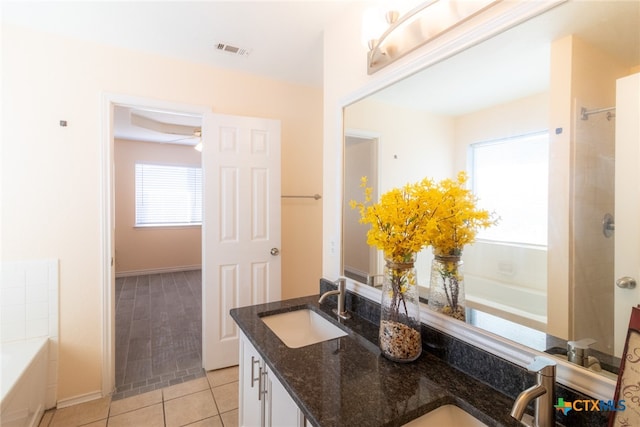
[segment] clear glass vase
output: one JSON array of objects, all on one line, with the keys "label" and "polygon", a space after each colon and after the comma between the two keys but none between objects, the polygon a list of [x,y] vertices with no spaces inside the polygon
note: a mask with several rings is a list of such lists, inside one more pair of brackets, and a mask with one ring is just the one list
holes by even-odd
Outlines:
[{"label": "clear glass vase", "polygon": [[386,261],[382,291],[381,308],[381,317],[379,333],[379,345],[383,355],[388,359],[398,362],[410,362],[416,360],[422,352],[421,329],[419,307],[419,296],[417,286],[415,263],[415,253],[402,262]]},{"label": "clear glass vase", "polygon": [[463,262],[460,256],[449,256],[435,255],[432,262],[430,284],[430,290],[428,300],[428,305],[430,309],[437,311],[457,319],[464,321],[466,317],[465,312],[465,292],[463,268]]}]

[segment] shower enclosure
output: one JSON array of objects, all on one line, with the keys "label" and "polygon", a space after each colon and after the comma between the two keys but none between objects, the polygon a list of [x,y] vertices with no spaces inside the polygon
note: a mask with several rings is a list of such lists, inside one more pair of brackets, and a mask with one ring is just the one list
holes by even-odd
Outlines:
[{"label": "shower enclosure", "polygon": [[613,354],[614,336],[614,294],[613,290],[614,270],[614,245],[615,163],[615,107],[604,107],[589,109],[582,107],[575,121],[575,133],[573,187],[573,300],[574,314],[571,319],[573,323],[574,339],[592,338],[597,341],[591,347],[609,354]]}]

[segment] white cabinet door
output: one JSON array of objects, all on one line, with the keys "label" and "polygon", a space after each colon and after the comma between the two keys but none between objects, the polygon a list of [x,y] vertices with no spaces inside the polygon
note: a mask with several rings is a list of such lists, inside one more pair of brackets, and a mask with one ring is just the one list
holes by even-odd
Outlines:
[{"label": "white cabinet door", "polygon": [[241,334],[240,345],[240,360],[239,379],[240,383],[239,392],[239,425],[249,427],[257,427],[265,425],[262,422],[264,410],[263,400],[260,395],[261,391],[260,386],[261,386],[260,377],[262,370],[262,362],[256,350],[248,341],[245,336]]},{"label": "white cabinet door", "polygon": [[266,397],[265,417],[267,422],[264,424],[268,427],[303,427],[304,419],[299,409],[289,394],[284,387],[270,371],[267,376],[268,378],[266,386],[268,391]]},{"label": "white cabinet door", "polygon": [[240,383],[239,392],[239,425],[246,427],[304,427],[305,423],[304,416],[282,384],[278,380],[268,369],[256,350],[244,334],[240,334],[240,360],[239,379]]}]

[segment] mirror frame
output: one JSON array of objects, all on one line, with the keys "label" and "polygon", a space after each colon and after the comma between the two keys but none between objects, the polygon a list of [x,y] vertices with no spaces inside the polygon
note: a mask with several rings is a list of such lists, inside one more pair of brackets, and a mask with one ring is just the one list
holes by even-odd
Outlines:
[{"label": "mirror frame", "polygon": [[[419,71],[455,55],[511,28],[571,0],[544,0],[536,2],[499,2],[496,6],[474,21],[470,29],[449,34],[444,40],[437,40],[422,47],[407,61],[399,64],[383,76],[373,76],[371,81],[339,101],[339,116],[341,133],[340,146],[342,175],[339,179],[344,186],[344,131],[343,112],[346,107],[370,95],[379,90]],[[548,355],[476,327],[432,311],[425,304],[421,303],[421,322],[474,346],[482,349],[525,368],[535,357]],[[557,362],[556,378],[559,383],[597,399],[606,400],[612,399],[615,393],[616,381],[560,359]],[[379,301],[381,296],[380,290],[347,278],[348,289],[372,301]],[[341,191],[340,200],[340,226],[342,232],[343,199]],[[340,266],[340,274],[344,270],[341,253]]]}]

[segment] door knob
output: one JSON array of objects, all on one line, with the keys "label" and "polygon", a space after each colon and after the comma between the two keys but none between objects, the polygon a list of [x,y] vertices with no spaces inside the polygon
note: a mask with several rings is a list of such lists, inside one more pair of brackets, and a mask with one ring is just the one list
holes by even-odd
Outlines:
[{"label": "door knob", "polygon": [[636,281],[635,279],[631,277],[626,276],[616,280],[616,285],[621,288],[626,289],[634,289],[636,286]]},{"label": "door knob", "polygon": [[279,249],[277,248],[273,248],[270,250],[270,254],[274,256],[280,255],[279,254]]}]

